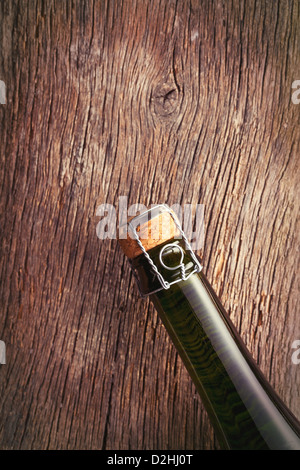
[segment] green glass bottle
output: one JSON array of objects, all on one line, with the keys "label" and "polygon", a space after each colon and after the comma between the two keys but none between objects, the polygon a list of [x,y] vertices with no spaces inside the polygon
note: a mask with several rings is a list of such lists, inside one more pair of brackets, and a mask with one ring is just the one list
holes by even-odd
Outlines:
[{"label": "green glass bottle", "polygon": [[[202,271],[202,267],[192,251],[186,239],[162,237],[158,242],[145,243],[139,238],[137,228],[141,226],[141,215],[130,222],[131,238],[130,243],[138,246],[137,256],[131,257],[130,262],[142,295],[149,295],[189,373],[199,393],[213,426],[222,449],[243,450],[300,450],[300,425],[269,384],[250,355],[243,342]],[[168,206],[159,206],[150,212],[152,218],[157,217],[158,213],[169,212]],[[128,251],[125,245],[124,252]]]}]

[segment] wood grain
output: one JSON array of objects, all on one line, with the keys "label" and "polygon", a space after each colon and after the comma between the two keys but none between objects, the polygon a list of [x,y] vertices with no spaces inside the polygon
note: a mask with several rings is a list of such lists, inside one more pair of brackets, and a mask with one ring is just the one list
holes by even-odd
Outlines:
[{"label": "wood grain", "polygon": [[6,83],[7,103],[0,106],[1,131],[1,289],[0,339],[6,342],[7,364],[0,369],[0,448],[5,449],[213,449],[219,448],[200,400],[191,381],[152,306],[140,298],[127,262],[115,240],[98,240],[96,208],[106,202],[118,206],[119,196],[128,196],[128,203],[204,204],[206,233],[202,256],[206,274],[263,372],[290,409],[300,418],[300,367],[291,362],[293,340],[300,338],[299,301],[299,105],[292,104],[292,81],[299,79],[300,7],[296,0],[253,1],[137,0],[112,1],[4,0],[0,3],[1,26],[0,79]]}]

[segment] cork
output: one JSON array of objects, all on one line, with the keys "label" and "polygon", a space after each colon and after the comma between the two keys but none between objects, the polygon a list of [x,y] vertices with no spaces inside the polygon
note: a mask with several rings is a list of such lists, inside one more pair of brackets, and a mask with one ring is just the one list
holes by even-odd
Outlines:
[{"label": "cork", "polygon": [[[139,238],[145,250],[147,251],[163,243],[176,237],[180,236],[180,232],[177,227],[172,216],[166,211],[158,214],[144,223],[141,223],[136,229]],[[120,233],[124,234],[124,230],[128,229],[127,238],[119,238],[120,245],[124,253],[128,258],[133,259],[142,254],[142,252],[136,240],[130,234],[130,230],[127,226],[120,228]],[[130,222],[134,224],[134,218],[132,218]],[[176,218],[175,212],[174,217]]]}]

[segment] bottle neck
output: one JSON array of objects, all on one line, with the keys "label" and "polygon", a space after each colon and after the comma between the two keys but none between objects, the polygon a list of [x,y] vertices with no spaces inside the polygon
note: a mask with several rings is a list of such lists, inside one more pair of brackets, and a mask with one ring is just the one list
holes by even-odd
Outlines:
[{"label": "bottle neck", "polygon": [[[158,312],[196,386],[216,431],[220,442],[224,448],[237,449],[300,449],[299,425],[264,378],[251,357],[216,295],[202,272],[192,274],[195,266],[190,253],[185,249],[182,240],[173,240],[151,249],[148,253],[152,262],[167,283],[171,284],[169,289],[164,289],[153,270],[153,266],[143,254],[132,261],[132,266],[135,270],[142,291],[146,293],[157,292],[150,297]],[[186,279],[182,281],[182,264]]]},{"label": "bottle neck", "polygon": [[148,255],[150,259],[143,253],[131,261],[132,267],[136,275],[140,291],[144,296],[162,290],[166,290],[175,284],[185,281],[194,273],[199,269],[194,260],[190,252],[186,250],[184,242],[178,239],[171,239],[155,247],[148,251]]}]

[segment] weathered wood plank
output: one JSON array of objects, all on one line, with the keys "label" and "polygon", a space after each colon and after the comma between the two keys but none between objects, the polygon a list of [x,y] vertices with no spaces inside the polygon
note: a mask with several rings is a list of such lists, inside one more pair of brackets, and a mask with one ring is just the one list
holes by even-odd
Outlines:
[{"label": "weathered wood plank", "polygon": [[1,366],[0,447],[7,449],[73,448],[114,449],[217,449],[212,429],[195,389],[151,304],[140,299],[127,264],[115,240],[100,241],[96,235],[96,206],[106,202],[118,206],[119,196],[128,196],[128,203],[204,203],[206,234],[202,257],[207,275],[269,381],[299,419],[299,367],[291,362],[291,343],[300,337],[299,306],[299,232],[298,204],[299,106],[291,102],[292,82],[299,78],[300,14],[298,1],[260,1],[105,1],[7,0],[0,3],[1,26],[0,77],[7,85],[7,105],[0,105],[1,131],[1,301],[0,338],[7,344],[7,365]]}]

